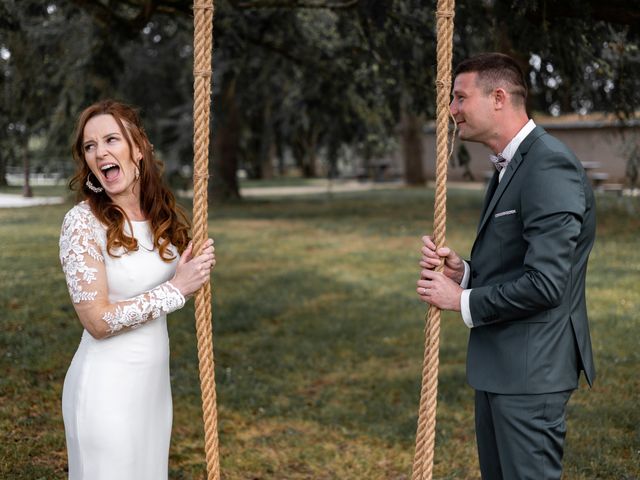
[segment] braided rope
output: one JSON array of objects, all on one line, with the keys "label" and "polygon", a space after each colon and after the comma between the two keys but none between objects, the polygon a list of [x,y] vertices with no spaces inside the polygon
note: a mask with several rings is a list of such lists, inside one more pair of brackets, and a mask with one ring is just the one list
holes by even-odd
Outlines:
[{"label": "braided rope", "polygon": [[[194,174],[193,233],[194,251],[199,252],[208,237],[208,200],[207,196],[209,172],[208,166],[209,148],[212,48],[212,32],[214,8],[212,0],[194,0],[194,64],[193,68],[194,82]],[[219,480],[220,476],[218,444],[217,413],[214,362],[212,337],[211,283],[207,281],[195,295],[195,308],[197,341],[205,440],[205,450],[208,480]]]},{"label": "braided rope", "polygon": [[[451,85],[452,42],[453,34],[454,0],[438,0],[436,16],[437,20],[437,77],[436,81],[437,97],[436,136],[436,186],[434,212],[434,243],[438,246],[445,245],[446,223],[446,194],[447,164],[450,156],[448,143],[449,105],[449,97]],[[434,452],[439,358],[440,310],[431,305],[425,318],[425,338],[421,389],[415,452],[413,465],[412,480],[432,480]]]}]

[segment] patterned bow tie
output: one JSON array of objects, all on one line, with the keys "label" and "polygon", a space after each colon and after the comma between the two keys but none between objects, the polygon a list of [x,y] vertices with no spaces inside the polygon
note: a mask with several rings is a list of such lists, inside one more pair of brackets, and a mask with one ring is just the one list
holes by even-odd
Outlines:
[{"label": "patterned bow tie", "polygon": [[506,159],[500,154],[496,155],[489,155],[489,157],[491,161],[494,165],[499,172],[509,164],[509,160]]}]

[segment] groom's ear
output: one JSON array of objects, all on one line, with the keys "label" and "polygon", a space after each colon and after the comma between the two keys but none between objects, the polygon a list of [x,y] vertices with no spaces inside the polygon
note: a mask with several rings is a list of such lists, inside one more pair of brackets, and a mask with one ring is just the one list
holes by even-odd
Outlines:
[{"label": "groom's ear", "polygon": [[507,92],[503,88],[499,87],[492,92],[493,103],[496,110],[500,110],[504,108],[507,100]]}]

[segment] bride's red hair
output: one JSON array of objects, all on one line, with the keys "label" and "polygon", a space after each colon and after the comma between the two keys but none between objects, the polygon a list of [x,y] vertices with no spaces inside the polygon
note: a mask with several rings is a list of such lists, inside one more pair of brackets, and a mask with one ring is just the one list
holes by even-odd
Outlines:
[{"label": "bride's red hair", "polygon": [[[176,247],[179,253],[183,252],[189,241],[189,222],[182,208],[176,204],[175,197],[163,180],[163,164],[154,157],[153,148],[146,134],[137,111],[130,106],[111,100],[103,100],[88,107],[78,117],[72,148],[73,157],[76,162],[76,172],[69,182],[70,189],[77,192],[78,200],[87,200],[94,214],[107,228],[107,250],[110,255],[115,256],[112,252],[116,249],[123,248],[126,252],[138,250],[138,241],[125,233],[125,221],[131,229],[130,221],[123,209],[117,206],[104,191],[97,193],[90,190],[85,183],[88,176],[91,172],[84,157],[83,142],[84,128],[90,119],[98,115],[111,115],[117,123],[132,152],[135,144],[143,154],[139,164],[139,183],[141,208],[151,226],[154,244],[163,260],[170,263],[175,257],[168,248],[170,242]],[[97,180],[92,175],[94,184]]]}]

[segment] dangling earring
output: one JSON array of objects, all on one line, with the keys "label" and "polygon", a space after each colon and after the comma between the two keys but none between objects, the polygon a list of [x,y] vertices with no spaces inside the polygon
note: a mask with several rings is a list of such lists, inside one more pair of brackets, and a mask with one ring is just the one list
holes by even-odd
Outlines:
[{"label": "dangling earring", "polygon": [[87,178],[85,184],[89,189],[95,193],[99,193],[103,191],[104,189],[101,187],[97,187],[91,182],[90,177],[91,173],[90,172],[87,176]]}]

